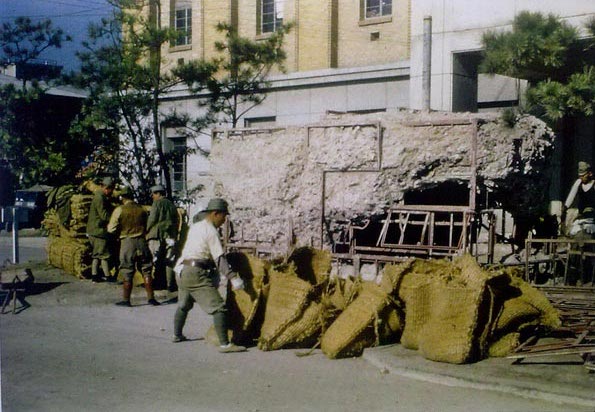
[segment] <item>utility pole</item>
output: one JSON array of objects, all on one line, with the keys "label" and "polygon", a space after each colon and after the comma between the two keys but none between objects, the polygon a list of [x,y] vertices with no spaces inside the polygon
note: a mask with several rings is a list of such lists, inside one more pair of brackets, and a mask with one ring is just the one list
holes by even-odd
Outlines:
[{"label": "utility pole", "polygon": [[423,110],[428,111],[430,110],[431,94],[431,68],[432,34],[432,16],[425,16],[423,26],[423,49],[422,72],[422,76]]}]

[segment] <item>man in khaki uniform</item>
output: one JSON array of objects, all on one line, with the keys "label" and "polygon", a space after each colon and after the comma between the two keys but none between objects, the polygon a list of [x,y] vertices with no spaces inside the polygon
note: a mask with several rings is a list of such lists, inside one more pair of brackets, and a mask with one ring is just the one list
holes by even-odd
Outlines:
[{"label": "man in khaki uniform", "polygon": [[110,177],[105,177],[102,182],[102,189],[95,192],[93,199],[90,206],[87,224],[86,228],[86,232],[92,247],[92,281],[97,282],[102,280],[99,272],[100,266],[103,271],[104,276],[107,280],[111,280],[110,269],[111,250],[110,239],[111,237],[107,230],[107,225],[113,209],[111,202],[111,198],[115,185],[114,180]]},{"label": "man in khaki uniform", "polygon": [[120,251],[120,273],[123,278],[123,300],[117,303],[118,306],[131,306],[130,300],[133,284],[134,273],[138,269],[143,276],[145,288],[149,304],[155,306],[161,305],[154,297],[152,285],[152,257],[145,240],[146,230],[147,212],[139,205],[133,201],[133,194],[130,188],[124,187],[120,193],[123,203],[113,211],[107,228],[108,232],[118,234],[121,242]]},{"label": "man in khaki uniform", "polygon": [[224,199],[216,198],[210,200],[204,214],[204,218],[190,227],[186,243],[176,266],[176,272],[178,276],[178,305],[174,318],[174,342],[180,342],[188,339],[182,333],[188,313],[192,308],[195,302],[207,313],[213,316],[214,327],[220,343],[219,351],[225,353],[246,351],[246,348],[229,342],[227,332],[225,304],[217,289],[221,275],[231,281],[233,290],[243,288],[243,282],[239,275],[231,270],[225,256],[217,229],[224,223],[229,212],[227,203]]},{"label": "man in khaki uniform", "polygon": [[167,288],[169,292],[175,292],[176,288],[175,277],[173,267],[175,263],[175,245],[178,234],[178,212],[176,207],[173,202],[166,197],[166,189],[161,185],[156,185],[151,188],[153,201],[147,224],[147,235],[148,245],[153,255],[153,261],[155,272],[165,269],[165,276],[167,284]]}]

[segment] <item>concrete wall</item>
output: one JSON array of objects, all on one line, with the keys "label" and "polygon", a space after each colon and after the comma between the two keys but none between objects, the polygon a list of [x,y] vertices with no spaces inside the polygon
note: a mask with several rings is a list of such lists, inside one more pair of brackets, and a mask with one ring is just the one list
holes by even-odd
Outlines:
[{"label": "concrete wall", "polygon": [[[468,184],[471,178],[470,160],[473,137],[477,131],[477,154],[479,193],[490,192],[490,199],[498,199],[503,208],[516,215],[535,211],[543,204],[544,182],[540,174],[545,169],[554,136],[542,121],[527,116],[513,128],[508,127],[494,114],[488,116],[466,113],[414,113],[408,110],[394,112],[363,115],[329,115],[321,122],[302,127],[291,127],[257,130],[234,130],[217,134],[211,153],[211,169],[214,194],[230,200],[231,215],[238,237],[243,233],[246,240],[259,239],[273,242],[275,252],[283,252],[288,242],[288,226],[292,224],[298,245],[330,246],[331,240],[341,235],[350,221],[382,215],[391,206],[403,202],[408,192],[419,192],[451,182],[460,184],[468,200]],[[435,204],[456,204],[453,193],[448,191],[439,199],[433,199]],[[483,118],[478,130],[470,120]]]}]

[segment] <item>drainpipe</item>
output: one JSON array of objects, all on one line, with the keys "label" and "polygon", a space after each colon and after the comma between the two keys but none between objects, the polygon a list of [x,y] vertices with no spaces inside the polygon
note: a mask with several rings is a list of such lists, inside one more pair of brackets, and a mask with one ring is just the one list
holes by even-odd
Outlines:
[{"label": "drainpipe", "polygon": [[431,83],[431,52],[432,42],[431,38],[432,34],[432,16],[425,16],[423,26],[423,49],[422,72],[422,82],[423,104],[422,109],[426,111],[430,111]]}]

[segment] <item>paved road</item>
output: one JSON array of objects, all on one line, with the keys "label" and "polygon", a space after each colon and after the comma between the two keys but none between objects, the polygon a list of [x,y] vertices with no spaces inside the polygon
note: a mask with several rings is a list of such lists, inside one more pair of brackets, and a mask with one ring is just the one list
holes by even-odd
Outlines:
[{"label": "paved road", "polygon": [[[252,347],[247,353],[219,354],[214,346],[204,340],[212,320],[196,307],[190,314],[185,332],[191,341],[175,344],[170,341],[175,305],[147,306],[143,288],[135,288],[131,308],[116,307],[113,302],[119,300],[121,291],[118,285],[79,280],[41,263],[31,266],[36,277],[35,292],[25,298],[32,306],[16,314],[0,314],[1,411],[219,411],[232,412],[323,411],[327,412],[418,411],[510,411],[593,412],[593,407],[556,403],[543,399],[528,399],[517,394],[490,390],[472,385],[460,387],[443,384],[439,381],[411,379],[393,372],[393,368],[367,361],[366,357],[338,360],[328,360],[318,349],[310,356],[298,357],[296,350],[264,352]],[[43,239],[30,238],[22,243],[24,250],[30,248],[32,255],[42,254]]]},{"label": "paved road", "polygon": [[[45,248],[47,241],[47,237],[37,237],[19,236],[18,242],[19,246],[19,263],[25,263],[31,261],[43,261],[47,259],[47,254]],[[8,233],[5,231],[0,231],[0,264],[3,264],[7,260],[13,263],[13,242],[12,233]]]}]

